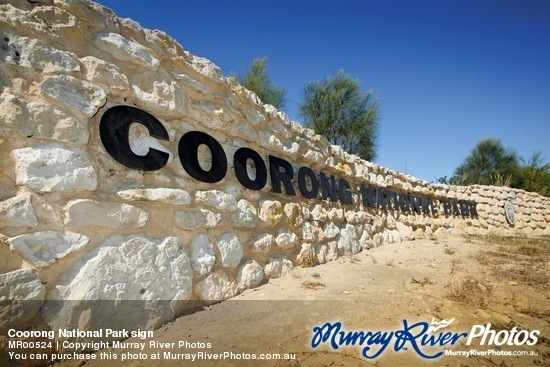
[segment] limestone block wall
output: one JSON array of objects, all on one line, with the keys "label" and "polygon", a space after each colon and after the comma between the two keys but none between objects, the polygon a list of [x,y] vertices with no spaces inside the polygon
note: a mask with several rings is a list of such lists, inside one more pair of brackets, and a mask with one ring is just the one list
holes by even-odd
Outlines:
[{"label": "limestone block wall", "polygon": [[[293,121],[223,74],[217,66],[184,50],[177,42],[161,31],[144,29],[131,19],[120,19],[107,8],[86,0],[52,1],[0,0],[0,235],[0,298],[4,303],[0,329],[41,324],[46,328],[77,328],[88,331],[107,326],[131,329],[157,327],[193,305],[226,299],[290,271],[294,266],[313,266],[376,246],[424,237],[469,234],[537,235],[550,234],[550,200],[533,193],[508,188],[479,186],[459,187],[432,184],[357,158]],[[99,130],[113,131],[113,124],[126,118],[130,110],[160,125],[166,136],[157,136],[138,117],[111,145]],[[159,166],[149,170],[136,168],[123,157],[140,163],[154,149]],[[515,225],[508,223],[503,206],[507,200],[514,206]],[[206,137],[220,145],[222,154],[205,143],[193,145],[195,137]],[[122,105],[122,113],[111,119],[107,115]]]}]

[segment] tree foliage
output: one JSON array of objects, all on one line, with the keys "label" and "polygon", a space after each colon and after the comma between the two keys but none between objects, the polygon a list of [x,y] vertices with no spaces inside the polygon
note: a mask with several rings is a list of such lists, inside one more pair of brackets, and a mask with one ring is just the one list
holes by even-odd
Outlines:
[{"label": "tree foliage", "polygon": [[286,88],[279,88],[270,78],[267,69],[268,58],[266,57],[254,59],[249,67],[244,74],[239,74],[235,76],[241,85],[257,94],[263,103],[270,104],[279,109],[284,107],[286,103]]},{"label": "tree foliage", "polygon": [[518,169],[519,177],[520,179],[518,187],[527,191],[536,192],[545,196],[550,196],[550,163],[545,163],[542,157],[542,151],[537,151],[526,163],[524,159],[521,160],[523,164]]},{"label": "tree foliage", "polygon": [[503,186],[511,186],[519,180],[517,176],[518,160],[515,152],[504,147],[499,139],[491,138],[492,137],[479,141],[463,164],[456,168],[452,181],[465,185],[477,184]]},{"label": "tree foliage", "polygon": [[378,114],[378,102],[372,91],[362,93],[359,82],[340,70],[336,75],[319,82],[309,82],[304,89],[304,101],[300,105],[300,113],[304,120],[305,126],[313,129],[319,134],[323,135],[333,144],[342,146],[348,152],[357,155],[366,160],[373,160],[376,155],[376,144],[379,115]]},{"label": "tree foliage", "polygon": [[464,161],[465,162],[456,168],[454,176],[449,179],[446,177],[439,178],[437,182],[459,185],[481,184],[485,185],[506,186],[522,189],[527,191],[536,192],[545,196],[550,196],[550,164],[545,162],[542,157],[542,152],[538,151],[527,161],[522,158],[518,158],[516,154],[513,150],[505,148],[499,139],[489,138],[479,141]]}]

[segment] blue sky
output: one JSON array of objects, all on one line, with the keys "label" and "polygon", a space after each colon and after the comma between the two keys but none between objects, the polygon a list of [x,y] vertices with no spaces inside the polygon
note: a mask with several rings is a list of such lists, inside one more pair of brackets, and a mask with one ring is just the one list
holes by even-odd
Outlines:
[{"label": "blue sky", "polygon": [[515,149],[520,156],[528,158],[537,150],[542,150],[545,160],[550,162],[550,0],[452,0],[300,1],[217,0],[185,1],[140,1],[99,0],[119,16],[132,18],[147,28],[163,30],[193,54],[209,59],[222,68],[225,75],[244,71],[255,57],[268,56],[270,76],[278,85],[287,88],[287,105],[283,110],[295,121],[301,122],[297,106],[306,83],[313,80],[322,80],[341,69],[360,81],[364,90],[372,89],[379,100],[381,117],[376,163],[430,181],[443,176],[451,176],[479,140],[492,136],[501,139],[505,146]]}]

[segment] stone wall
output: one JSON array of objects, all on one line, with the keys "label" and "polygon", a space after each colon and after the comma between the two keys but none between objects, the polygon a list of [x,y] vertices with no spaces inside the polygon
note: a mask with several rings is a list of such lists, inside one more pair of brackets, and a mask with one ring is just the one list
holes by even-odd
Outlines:
[{"label": "stone wall", "polygon": [[[379,245],[426,237],[469,234],[535,235],[550,234],[550,199],[510,188],[477,186],[459,187],[432,184],[352,156],[260,100],[206,59],[193,56],[163,32],[144,29],[131,19],[120,19],[107,8],[85,0],[53,1],[0,0],[0,144],[2,155],[0,174],[0,301],[4,301],[0,329],[31,324],[54,328],[75,328],[91,330],[107,326],[131,329],[157,327],[191,306],[230,298],[271,278],[282,276],[296,266],[314,266]],[[100,125],[112,123],[104,115],[115,106],[129,106],[155,118],[165,130],[166,138],[155,138],[139,120],[129,128],[127,141],[117,141],[118,147],[128,143],[137,161],[153,148],[166,160],[157,170],[136,170],[116,160],[100,135]],[[205,134],[220,144],[228,165],[222,178],[214,182],[196,178],[183,164],[194,158],[179,155],[181,137],[194,130]],[[248,181],[266,180],[257,190],[238,179],[235,156],[244,148],[250,148],[263,162],[244,159]],[[204,174],[220,163],[216,155],[202,143],[195,153]],[[515,225],[508,224],[503,205],[508,200],[515,210]]]}]

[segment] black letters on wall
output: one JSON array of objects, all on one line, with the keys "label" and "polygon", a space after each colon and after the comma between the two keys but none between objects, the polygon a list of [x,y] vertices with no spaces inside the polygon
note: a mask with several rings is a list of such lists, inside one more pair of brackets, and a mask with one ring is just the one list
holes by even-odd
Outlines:
[{"label": "black letters on wall", "polygon": [[[211,183],[219,182],[224,178],[227,171],[227,159],[222,147],[213,137],[205,133],[196,131],[192,131],[183,135],[180,140],[178,147],[178,152],[181,163],[184,168],[190,176],[202,182]],[[200,166],[198,156],[198,147],[203,144],[210,148],[212,159],[212,164],[210,170],[206,171]]]},{"label": "black letters on wall", "polygon": [[290,163],[283,159],[269,155],[269,162],[270,170],[273,192],[278,193],[282,193],[281,181],[284,185],[287,194],[292,196],[296,195],[295,191],[292,184],[292,180],[294,176],[294,170]]},{"label": "black letters on wall", "polygon": [[[108,153],[118,162],[130,168],[146,171],[158,170],[166,165],[170,154],[150,147],[148,153],[142,157],[131,150],[129,142],[129,131],[132,124],[136,123],[144,125],[152,137],[168,141],[169,136],[162,123],[149,113],[131,106],[115,106],[107,110],[100,119],[99,130],[101,140]],[[215,183],[220,181],[226,176],[228,165],[226,154],[218,141],[204,132],[190,131],[182,136],[178,145],[179,158],[183,167],[190,176],[199,181],[207,183]],[[400,192],[382,188],[374,188],[361,184],[360,191],[363,207],[377,208],[385,210],[398,210],[404,213],[437,215],[439,204],[437,199],[411,193]],[[338,182],[334,175],[327,176],[323,171],[319,172],[319,177],[310,167],[300,167],[297,173],[297,181],[300,192],[306,199],[316,199],[320,195],[322,200],[339,201],[347,205],[353,204],[353,195],[350,183],[341,177]],[[239,182],[249,190],[261,190],[266,186],[268,175],[266,164],[257,152],[249,148],[241,147],[235,152],[233,159],[235,174]],[[295,172],[292,164],[284,159],[269,155],[268,160],[273,192],[282,193],[283,189],[287,195],[297,195],[293,183]],[[443,199],[441,202],[445,216],[479,217],[475,203],[471,202]],[[203,169],[199,163],[198,150],[201,145],[205,145],[211,151],[212,163],[209,170]],[[250,159],[255,164],[255,177],[251,178],[247,169],[247,164]]]},{"label": "black letters on wall", "polygon": [[[307,167],[301,167],[298,172],[298,184],[300,191],[304,197],[309,199],[313,199],[317,197],[319,190],[319,183],[314,171]],[[306,177],[308,176],[311,188],[308,188]]]},{"label": "black letters on wall", "polygon": [[144,156],[137,155],[131,149],[129,143],[129,131],[130,127],[133,123],[137,123],[141,124],[147,128],[151,136],[163,140],[168,141],[169,137],[165,128],[155,117],[140,109],[128,106],[116,106],[107,110],[101,118],[99,127],[100,137],[103,144],[108,153],[116,160],[120,163],[130,168],[146,171],[153,171],[162,168],[168,162],[169,154],[150,147],[149,152]]},{"label": "black letters on wall", "polygon": [[[253,190],[259,190],[266,186],[267,180],[267,170],[264,162],[260,155],[252,149],[243,147],[237,150],[234,155],[234,167],[236,176],[240,183],[247,188]],[[254,180],[250,178],[246,167],[248,158],[254,162],[256,171],[256,176]]]}]

